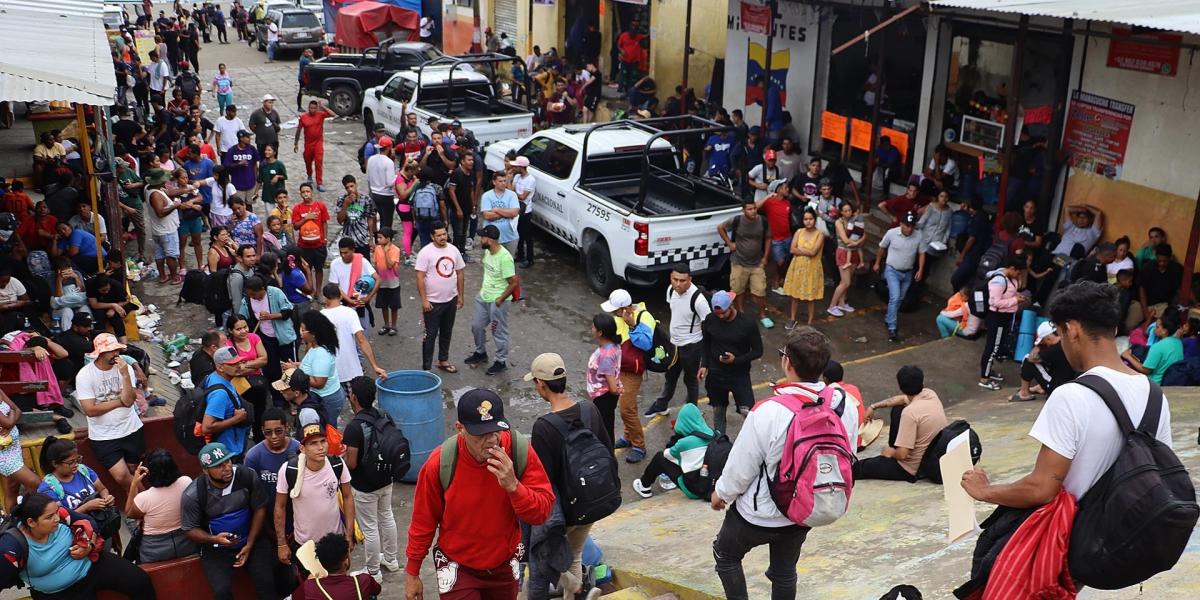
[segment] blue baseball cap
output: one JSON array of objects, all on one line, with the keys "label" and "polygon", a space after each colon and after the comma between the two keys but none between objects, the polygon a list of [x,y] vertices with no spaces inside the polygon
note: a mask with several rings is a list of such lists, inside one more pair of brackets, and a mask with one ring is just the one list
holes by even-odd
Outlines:
[{"label": "blue baseball cap", "polygon": [[728,310],[731,306],[736,296],[734,293],[725,291],[719,291],[713,294],[711,305],[712,304],[713,309]]}]

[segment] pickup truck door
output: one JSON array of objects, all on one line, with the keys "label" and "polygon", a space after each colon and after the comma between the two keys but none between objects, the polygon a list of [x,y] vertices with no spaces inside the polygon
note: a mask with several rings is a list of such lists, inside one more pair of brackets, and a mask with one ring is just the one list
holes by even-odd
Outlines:
[{"label": "pickup truck door", "polygon": [[384,87],[379,103],[382,114],[376,117],[377,122],[382,122],[387,126],[387,130],[394,134],[398,132],[401,125],[402,103],[406,102],[408,98],[406,94],[405,82],[399,78],[393,78]]},{"label": "pickup truck door", "polygon": [[530,159],[530,172],[536,177],[537,185],[534,197],[534,220],[544,229],[565,242],[575,247],[579,246],[579,224],[586,207],[580,206],[572,185],[577,176],[577,151],[548,137],[533,137],[517,153]]}]

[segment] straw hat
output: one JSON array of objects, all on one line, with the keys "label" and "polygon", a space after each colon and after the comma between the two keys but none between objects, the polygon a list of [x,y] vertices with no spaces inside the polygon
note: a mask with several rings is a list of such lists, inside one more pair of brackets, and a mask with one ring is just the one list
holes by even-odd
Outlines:
[{"label": "straw hat", "polygon": [[864,448],[868,447],[877,440],[880,435],[884,424],[882,419],[870,419],[860,427],[859,436],[859,444],[860,448]]}]

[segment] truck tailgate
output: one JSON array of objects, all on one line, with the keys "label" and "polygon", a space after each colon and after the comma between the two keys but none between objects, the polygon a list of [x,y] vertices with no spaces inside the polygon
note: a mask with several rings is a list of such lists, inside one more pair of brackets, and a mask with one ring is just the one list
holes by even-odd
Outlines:
[{"label": "truck tailgate", "polygon": [[471,131],[479,143],[486,145],[497,141],[528,137],[533,131],[533,113],[521,113],[519,114],[491,117],[463,118],[459,119],[465,128]]},{"label": "truck tailgate", "polygon": [[[717,231],[718,224],[741,212],[740,206],[701,214],[688,214],[650,217],[649,222],[649,245],[645,265],[652,266],[688,262],[693,272],[706,271],[713,263],[713,258],[728,252]],[[629,221],[630,217],[624,217],[623,221]]]}]

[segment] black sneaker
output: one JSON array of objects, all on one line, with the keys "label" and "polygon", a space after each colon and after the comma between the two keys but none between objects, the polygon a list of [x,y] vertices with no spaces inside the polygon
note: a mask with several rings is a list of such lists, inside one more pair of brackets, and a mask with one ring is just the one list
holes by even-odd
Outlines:
[{"label": "black sneaker", "polygon": [[475,352],[463,360],[465,364],[472,365],[477,365],[487,361],[489,356],[485,353]]},{"label": "black sneaker", "polygon": [[507,370],[507,363],[500,361],[495,361],[484,373],[489,376],[493,376]]},{"label": "black sneaker", "polygon": [[61,404],[54,404],[56,405],[51,405],[50,410],[54,413],[65,418],[70,418],[74,416],[74,411]]},{"label": "black sneaker", "polygon": [[898,333],[897,330],[888,330],[888,342],[895,343],[899,341]]},{"label": "black sneaker", "polygon": [[651,418],[655,416],[664,416],[669,415],[669,411],[667,403],[660,400],[655,400],[647,410],[643,414],[644,417]]}]

